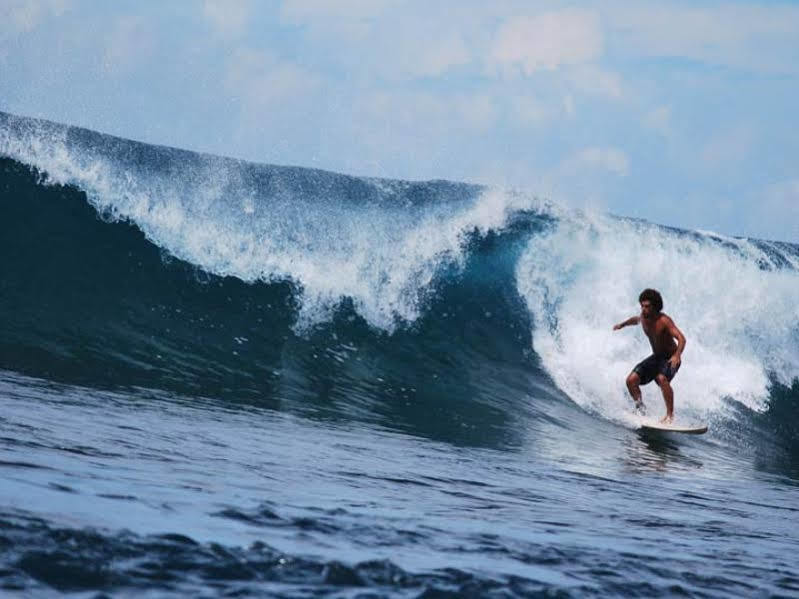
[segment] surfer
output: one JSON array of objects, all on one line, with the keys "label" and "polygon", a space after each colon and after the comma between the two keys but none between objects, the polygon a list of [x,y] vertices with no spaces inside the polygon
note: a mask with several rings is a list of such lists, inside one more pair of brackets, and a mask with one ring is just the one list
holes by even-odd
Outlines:
[{"label": "surfer", "polygon": [[663,302],[660,293],[653,289],[646,289],[638,296],[642,314],[630,318],[614,326],[614,331],[629,325],[635,325],[640,323],[651,344],[653,353],[635,366],[625,381],[638,411],[643,407],[640,385],[645,385],[655,380],[661,389],[666,407],[666,415],[660,422],[671,423],[673,419],[673,391],[670,383],[681,366],[681,355],[686,344],[686,339],[670,317],[662,312]]}]

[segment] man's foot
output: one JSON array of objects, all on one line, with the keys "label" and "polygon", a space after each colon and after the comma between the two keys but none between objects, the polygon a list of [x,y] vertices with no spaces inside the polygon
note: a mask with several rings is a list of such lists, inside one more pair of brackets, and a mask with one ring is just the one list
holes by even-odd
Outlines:
[{"label": "man's foot", "polygon": [[660,421],[661,424],[672,424],[673,420],[673,415],[665,415]]},{"label": "man's foot", "polygon": [[643,416],[646,415],[646,408],[643,402],[639,400],[634,402],[634,409],[636,413]]}]

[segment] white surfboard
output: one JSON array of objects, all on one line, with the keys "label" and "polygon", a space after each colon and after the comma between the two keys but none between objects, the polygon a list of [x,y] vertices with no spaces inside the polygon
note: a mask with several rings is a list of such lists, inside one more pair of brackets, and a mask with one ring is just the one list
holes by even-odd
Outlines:
[{"label": "white surfboard", "polygon": [[698,435],[706,433],[708,429],[707,424],[696,424],[691,426],[687,426],[671,424],[666,424],[654,421],[642,421],[639,428],[644,431],[651,431],[677,433],[690,434]]}]

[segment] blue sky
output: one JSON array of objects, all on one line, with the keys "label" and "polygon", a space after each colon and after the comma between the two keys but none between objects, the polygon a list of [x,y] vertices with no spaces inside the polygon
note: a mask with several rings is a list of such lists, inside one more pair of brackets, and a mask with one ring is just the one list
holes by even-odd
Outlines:
[{"label": "blue sky", "polygon": [[799,242],[799,140],[796,111],[799,95],[799,2],[641,1],[568,2],[439,0],[264,0],[159,1],[0,0],[0,110],[76,124],[126,137],[263,162],[308,166],[361,175],[414,179],[445,178],[521,188],[569,205],[596,208],[670,225]]}]

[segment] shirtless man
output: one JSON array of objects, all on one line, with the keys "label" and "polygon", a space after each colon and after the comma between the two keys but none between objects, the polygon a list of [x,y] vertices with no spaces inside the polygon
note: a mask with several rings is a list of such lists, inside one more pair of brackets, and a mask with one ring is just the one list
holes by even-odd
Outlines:
[{"label": "shirtless man", "polygon": [[640,386],[655,380],[661,389],[666,407],[666,415],[660,422],[671,423],[673,419],[673,392],[670,382],[681,366],[681,356],[687,340],[669,316],[661,312],[663,305],[662,297],[657,290],[645,289],[639,296],[641,311],[640,316],[634,316],[614,326],[614,331],[629,325],[635,325],[640,323],[651,344],[653,354],[636,365],[626,380],[627,387],[635,403],[636,409],[643,408]]}]

